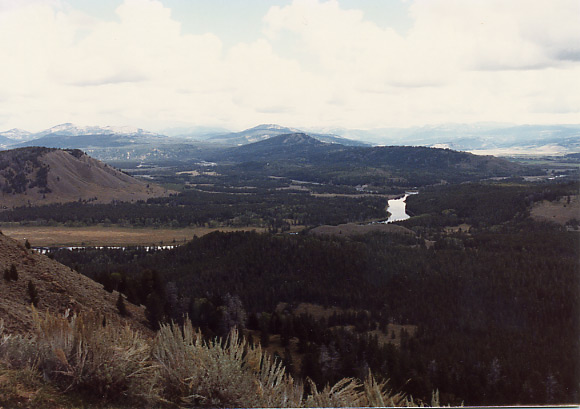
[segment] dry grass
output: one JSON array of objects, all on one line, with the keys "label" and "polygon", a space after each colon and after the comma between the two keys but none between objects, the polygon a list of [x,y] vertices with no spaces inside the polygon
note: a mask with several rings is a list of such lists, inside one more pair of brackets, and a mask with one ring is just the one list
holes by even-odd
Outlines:
[{"label": "dry grass", "polygon": [[466,233],[470,231],[471,225],[464,223],[456,226],[446,226],[444,229],[446,233],[454,233],[461,232]]},{"label": "dry grass", "polygon": [[543,201],[535,204],[534,205],[531,211],[531,217],[536,220],[541,221],[551,221],[564,226],[567,222],[573,219],[580,220],[580,196],[576,195],[574,196],[570,196],[570,203],[567,202],[567,196],[563,197],[558,201],[551,202],[547,201]]},{"label": "dry grass", "polygon": [[42,376],[38,371],[33,368],[25,368],[16,370],[3,367],[0,363],[0,407],[5,408],[17,408],[54,409],[68,407],[71,402],[66,396],[60,394],[54,385],[50,385],[43,381]]},{"label": "dry grass", "polygon": [[370,372],[364,382],[351,378],[342,379],[333,386],[327,385],[322,391],[318,391],[316,385],[310,381],[310,386],[312,393],[306,398],[305,407],[389,407],[414,406],[422,406],[415,404],[402,393],[394,393],[386,387],[389,381],[377,382]]},{"label": "dry grass", "polygon": [[147,341],[141,334],[111,317],[104,321],[103,316],[92,312],[70,317],[56,317],[47,313],[41,317],[36,314],[37,332],[36,340],[38,359],[38,367],[47,378],[62,386],[65,390],[74,389],[88,391],[106,400],[124,398],[133,401],[151,396],[153,388],[151,380],[154,369],[149,360],[149,346]]},{"label": "dry grass", "polygon": [[[325,307],[321,305],[309,303],[300,303],[292,309],[292,313],[296,315],[307,314],[318,320],[330,318],[334,314],[352,313],[357,314],[362,310],[350,309],[345,309],[337,307]],[[404,325],[389,323],[387,326],[386,333],[380,330],[376,330],[366,331],[367,334],[377,337],[379,344],[385,344],[390,343],[398,347],[400,346],[402,330],[405,330],[409,336],[413,337],[417,329],[417,325]],[[279,303],[276,308],[280,314],[288,307],[288,303]],[[341,328],[354,331],[354,326],[342,326]],[[284,349],[280,346],[276,351],[282,356]],[[272,337],[276,341],[276,338]]]},{"label": "dry grass", "polygon": [[216,231],[230,232],[235,231],[248,231],[255,230],[261,233],[265,229],[252,227],[236,228],[227,227],[219,228],[207,228],[203,227],[174,229],[166,228],[155,229],[151,228],[127,228],[114,226],[108,227],[100,226],[78,227],[21,226],[17,225],[2,225],[2,231],[5,235],[21,241],[28,239],[33,246],[47,247],[52,246],[58,247],[87,245],[88,246],[120,246],[143,245],[159,245],[161,242],[166,245],[175,244],[182,244],[185,240],[190,240],[195,236],[201,236]]},{"label": "dry grass", "polygon": [[178,400],[174,403],[190,406],[229,407],[295,407],[299,406],[303,390],[300,384],[294,385],[293,379],[286,375],[284,367],[269,356],[263,353],[260,347],[251,347],[234,329],[226,340],[216,339],[210,342],[204,342],[200,333],[194,330],[189,322],[182,328],[174,324],[162,326],[153,346],[152,357],[159,365],[159,374],[165,400]]},{"label": "dry grass", "polygon": [[[26,249],[24,245],[4,235],[0,235],[0,272],[13,264],[17,270],[19,278],[15,281],[0,280],[0,318],[4,319],[5,330],[11,334],[30,334],[35,328],[30,307],[31,301],[27,286],[28,282],[32,282],[37,290],[39,299],[38,306],[39,311],[49,311],[53,314],[60,315],[64,314],[67,310],[76,312],[92,310],[101,314],[118,315],[118,309],[116,305],[118,293],[110,293],[104,290],[102,285],[55,261],[34,251]],[[132,316],[122,317],[123,322],[142,332],[150,331],[142,324],[146,321],[143,307],[127,303],[126,306]]]},{"label": "dry grass", "polygon": [[[387,388],[386,382],[377,382],[370,373],[364,381],[348,378],[320,390],[307,378],[310,393],[305,394],[304,385],[287,374],[283,365],[257,346],[250,345],[234,329],[225,340],[204,341],[200,333],[188,322],[182,327],[175,324],[163,325],[153,341],[114,320],[103,324],[101,316],[89,313],[71,317],[46,315],[34,317],[39,330],[31,337],[3,335],[0,322],[0,390],[7,397],[5,401],[22,399],[25,392],[36,396],[42,392],[45,401],[61,395],[53,388],[57,385],[62,392],[79,391],[92,391],[93,402],[108,402],[113,404],[154,405],[164,404],[173,407],[333,407],[406,406],[418,404],[402,394],[393,392]],[[17,345],[21,347],[26,359],[14,359]],[[27,378],[26,387],[17,387],[19,377]],[[58,407],[67,408],[78,407],[78,404],[64,404]],[[13,407],[29,407],[18,404]]]}]

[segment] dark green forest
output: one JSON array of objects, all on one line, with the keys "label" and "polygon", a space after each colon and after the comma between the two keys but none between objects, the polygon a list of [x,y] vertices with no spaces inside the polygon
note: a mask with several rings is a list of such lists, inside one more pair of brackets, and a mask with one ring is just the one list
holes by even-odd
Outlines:
[{"label": "dark green forest", "polygon": [[78,202],[31,207],[25,206],[0,213],[0,222],[18,222],[45,225],[62,224],[76,226],[109,223],[137,227],[164,226],[172,227],[203,226],[211,222],[232,226],[247,226],[266,227],[276,230],[288,230],[291,224],[313,226],[324,224],[336,224],[353,221],[362,221],[375,218],[387,218],[386,199],[380,196],[352,198],[344,197],[313,197],[308,192],[296,191],[288,192],[262,189],[252,191],[250,195],[243,191],[234,193],[194,190],[187,190],[179,195],[168,198],[151,199],[146,202],[132,203],[94,204]]},{"label": "dark green forest", "polygon": [[[55,250],[50,256],[103,283],[107,291],[120,290],[130,302],[146,305],[149,322],[154,329],[160,321],[181,320],[186,313],[207,337],[225,334],[234,325],[249,329],[267,344],[271,335],[278,335],[287,352],[280,357],[296,376],[310,377],[320,386],[347,376],[363,376],[369,370],[417,398],[428,400],[433,390],[439,390],[443,404],[497,405],[566,403],[579,402],[580,313],[580,235],[561,226],[532,221],[528,216],[531,203],[578,194],[578,184],[530,183],[504,181],[431,187],[408,199],[408,210],[415,216],[401,224],[415,231],[416,236],[376,233],[351,238],[314,236],[306,230],[297,235],[245,232],[208,234],[172,250],[116,249]],[[293,307],[302,302],[345,309],[326,319],[295,312]],[[389,338],[388,323],[417,325],[416,333],[400,333],[400,346],[378,340],[376,331]],[[471,225],[467,231],[447,232],[442,227],[463,223]],[[336,219],[354,216],[342,214],[337,201]],[[290,340],[297,340],[297,351],[290,349]],[[195,200],[183,195],[172,200]],[[280,302],[288,303],[288,308],[279,309]],[[299,355],[302,365],[293,365]]]}]

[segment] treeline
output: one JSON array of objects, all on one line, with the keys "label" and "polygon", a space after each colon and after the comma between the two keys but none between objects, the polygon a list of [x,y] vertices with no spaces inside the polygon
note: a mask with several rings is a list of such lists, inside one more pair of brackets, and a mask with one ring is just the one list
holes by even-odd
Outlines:
[{"label": "treeline", "polygon": [[101,223],[110,223],[137,227],[164,226],[176,227],[201,226],[214,222],[225,225],[240,226],[248,225],[269,227],[275,230],[286,230],[293,224],[312,226],[324,224],[336,224],[385,217],[386,199],[381,197],[361,197],[357,198],[339,197],[315,197],[306,192],[291,191],[261,190],[255,192],[219,193],[188,190],[179,195],[167,198],[150,199],[146,202],[106,204],[88,204],[75,202],[34,207],[25,206],[5,211],[0,213],[0,222],[23,222],[30,221],[40,224],[51,224],[58,223],[76,225],[91,225]]},{"label": "treeline", "polygon": [[[177,319],[187,312],[199,326],[220,334],[220,325],[233,318],[225,313],[243,308],[245,325],[252,327],[250,316],[274,315],[279,302],[306,302],[368,311],[368,329],[386,328],[390,322],[419,325],[419,331],[399,349],[378,345],[365,331],[348,334],[333,329],[337,321],[320,320],[307,325],[308,317],[281,316],[280,321],[299,319],[290,326],[257,324],[261,330],[297,338],[303,343],[306,362],[312,361],[310,376],[322,384],[334,376],[345,377],[369,367],[385,378],[396,374],[397,381],[412,379],[404,388],[418,398],[438,388],[450,403],[462,400],[471,405],[566,402],[578,402],[579,356],[578,278],[580,241],[577,234],[565,232],[554,226],[525,221],[506,225],[498,231],[482,231],[471,234],[456,234],[430,248],[419,242],[412,244],[394,235],[374,234],[349,240],[308,236],[277,236],[252,233],[213,233],[172,250],[149,254],[141,250],[128,251],[58,252],[56,258],[103,282],[111,280],[135,302],[146,304],[151,321]],[[335,351],[334,369],[318,372],[329,352]],[[239,299],[236,305],[226,300]]]},{"label": "treeline", "polygon": [[529,216],[529,208],[535,202],[544,200],[553,201],[565,196],[576,195],[580,192],[580,186],[579,182],[559,183],[529,183],[482,182],[478,183],[467,183],[458,185],[436,186],[422,189],[420,195],[412,195],[406,200],[407,206],[407,213],[413,217],[403,223],[406,227],[420,226],[437,228],[465,223],[478,227],[484,228],[516,220],[522,221]]}]

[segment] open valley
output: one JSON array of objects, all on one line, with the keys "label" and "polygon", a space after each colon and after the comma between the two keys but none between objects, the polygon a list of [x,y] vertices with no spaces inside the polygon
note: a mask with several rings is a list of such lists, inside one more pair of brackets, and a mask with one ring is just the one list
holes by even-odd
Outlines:
[{"label": "open valley", "polygon": [[130,228],[111,226],[105,227],[101,226],[71,227],[4,226],[0,228],[3,234],[23,242],[27,239],[35,247],[97,246],[145,246],[178,245],[190,240],[195,236],[200,236],[217,231],[227,232],[240,231],[264,231],[264,228],[236,228],[230,227],[216,228],[200,227],[171,229],[167,228]]}]

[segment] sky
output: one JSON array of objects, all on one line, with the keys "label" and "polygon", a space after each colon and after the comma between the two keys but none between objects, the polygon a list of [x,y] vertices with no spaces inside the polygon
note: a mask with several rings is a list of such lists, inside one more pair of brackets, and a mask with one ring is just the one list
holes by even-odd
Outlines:
[{"label": "sky", "polygon": [[0,0],[0,131],[16,128],[36,132],[64,122],[86,125],[136,126],[154,131],[175,127],[209,126],[240,130],[266,122],[292,127],[368,129],[450,123],[505,122],[520,124],[580,124],[580,0],[125,0]]}]

